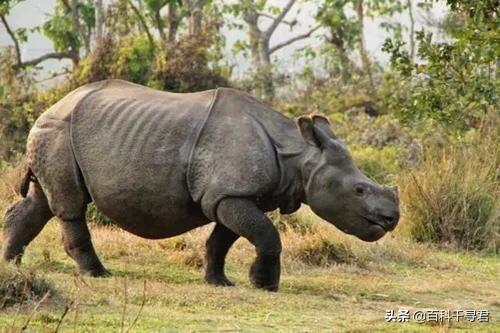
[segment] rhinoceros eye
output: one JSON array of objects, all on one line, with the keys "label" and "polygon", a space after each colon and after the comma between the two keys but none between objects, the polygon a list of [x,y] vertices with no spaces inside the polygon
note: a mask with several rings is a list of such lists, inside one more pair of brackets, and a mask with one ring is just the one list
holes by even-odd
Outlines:
[{"label": "rhinoceros eye", "polygon": [[354,186],[354,192],[359,196],[363,196],[365,193],[365,187],[363,185],[359,184],[358,184]]}]

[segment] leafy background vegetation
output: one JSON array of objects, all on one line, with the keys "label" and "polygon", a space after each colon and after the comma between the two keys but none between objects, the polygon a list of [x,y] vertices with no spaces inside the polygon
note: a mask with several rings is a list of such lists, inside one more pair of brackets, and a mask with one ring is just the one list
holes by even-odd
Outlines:
[{"label": "leafy background vegetation", "polygon": [[[435,2],[408,0],[314,0],[318,12],[309,31],[294,34],[299,18],[290,17],[290,9],[304,5],[294,0],[278,5],[270,1],[132,0],[92,1],[87,0],[57,1],[54,11],[41,26],[33,28],[52,40],[54,52],[32,59],[22,59],[21,46],[29,40],[30,30],[23,28],[11,29],[8,15],[21,0],[0,0],[0,19],[13,44],[0,50],[0,211],[18,199],[15,193],[26,136],[37,117],[71,90],[83,84],[109,78],[119,78],[167,91],[186,92],[229,86],[252,92],[289,117],[317,111],[331,118],[333,130],[346,142],[360,168],[378,182],[399,186],[403,217],[397,231],[375,244],[367,244],[343,234],[319,220],[305,207],[291,216],[270,215],[281,231],[285,250],[283,285],[280,294],[272,295],[251,289],[244,274],[254,251],[246,241],[240,239],[229,256],[229,275],[234,276],[240,287],[221,289],[202,284],[203,248],[210,226],[162,242],[145,241],[117,229],[91,205],[87,214],[97,248],[114,277],[109,280],[73,276],[74,267],[59,245],[56,225],[50,224],[28,250],[24,269],[2,266],[0,273],[0,329],[13,332],[25,327],[33,331],[75,330],[80,331],[204,331],[208,329],[236,331],[414,331],[497,331],[500,266],[498,260],[500,214],[499,79],[499,1],[447,1],[448,15],[441,21],[427,20],[422,30],[415,30],[417,16],[425,17]],[[492,313],[493,323],[441,323],[430,325],[384,323],[385,308],[417,308],[488,308]],[[383,64],[365,50],[365,18],[378,18],[388,35],[382,49],[389,57],[389,64]],[[305,46],[294,55],[304,63],[293,75],[284,71],[276,52],[298,41],[319,38],[320,46]],[[50,87],[38,83],[43,63],[48,59],[69,59],[71,64]],[[251,65],[244,75],[234,76],[234,68],[227,62],[228,52],[246,58]],[[222,28],[240,29],[245,32],[231,51],[227,51]],[[291,38],[275,45],[271,39],[280,24],[290,27]]]}]

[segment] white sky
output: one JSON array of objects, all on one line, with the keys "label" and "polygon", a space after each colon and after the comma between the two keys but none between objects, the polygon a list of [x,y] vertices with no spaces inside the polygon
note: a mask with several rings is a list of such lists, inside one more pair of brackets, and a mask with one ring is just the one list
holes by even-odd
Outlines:
[{"label": "white sky", "polygon": [[[21,27],[31,28],[42,24],[47,17],[54,11],[55,0],[25,0],[14,8],[7,18],[13,29]],[[292,8],[286,19],[290,20],[297,16],[299,24],[295,27],[294,31],[290,31],[288,26],[282,25],[277,29],[271,41],[271,45],[288,39],[296,34],[305,32],[314,25],[314,14],[318,5],[313,1],[298,3]],[[380,49],[384,39],[389,35],[379,27],[381,20],[373,20],[366,18],[365,35],[367,48],[371,56],[382,62],[386,61],[387,57]],[[291,71],[301,64],[294,63],[292,56],[294,51],[306,45],[318,45],[321,41],[320,37],[321,31],[317,31],[312,38],[295,43],[276,52],[274,56],[279,60],[279,65],[283,71]],[[51,42],[44,36],[38,33],[30,33],[28,43],[22,45],[22,59],[27,60],[39,56],[52,50]],[[248,61],[240,57],[232,55],[229,51],[236,40],[244,38],[244,32],[229,29],[226,27],[222,30],[227,39],[228,61],[235,65],[236,74],[243,72],[248,66]],[[43,63],[44,68],[48,70],[59,70],[67,61],[49,60]],[[432,15],[437,18],[444,16],[446,12],[446,5],[441,1],[432,11]],[[0,24],[0,46],[11,45],[11,41],[4,28]],[[393,17],[392,21],[401,21],[404,25],[408,23],[407,12],[399,17]],[[270,4],[281,6],[288,0],[269,0]],[[416,31],[422,27],[421,14],[416,14],[417,24]],[[261,23],[264,27],[267,22],[264,18]]]}]

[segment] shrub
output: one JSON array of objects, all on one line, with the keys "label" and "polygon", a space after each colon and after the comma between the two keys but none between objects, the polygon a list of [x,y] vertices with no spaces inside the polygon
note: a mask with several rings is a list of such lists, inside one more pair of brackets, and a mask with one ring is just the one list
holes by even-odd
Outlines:
[{"label": "shrub", "polygon": [[467,144],[456,145],[438,152],[428,151],[424,154],[422,164],[415,170],[401,177],[402,197],[406,219],[410,221],[410,232],[413,238],[418,241],[429,241],[467,250],[475,250],[488,249],[496,252],[498,248],[498,241],[500,218],[500,173],[500,148],[495,133],[495,125],[486,133],[479,134],[480,142],[471,145]]},{"label": "shrub", "polygon": [[91,54],[89,54],[86,58],[82,59],[72,75],[71,80],[76,89],[76,87],[84,84],[107,79],[112,77],[112,67],[115,62],[115,54],[116,42],[108,35],[99,40],[96,45]]},{"label": "shrub", "polygon": [[302,242],[300,247],[296,254],[296,258],[309,265],[324,267],[332,264],[347,263],[352,263],[356,262],[356,258],[351,249],[348,243],[324,238],[322,237],[308,237],[306,241]]},{"label": "shrub", "polygon": [[117,44],[115,52],[115,63],[112,67],[113,77],[120,78],[140,84],[147,84],[151,75],[155,55],[154,50],[146,36],[140,36],[138,37],[122,38]]},{"label": "shrub", "polygon": [[313,221],[303,216],[301,216],[297,213],[292,214],[288,215],[281,215],[278,209],[268,214],[274,225],[281,231],[291,230],[297,233],[304,234],[311,232],[313,228]]},{"label": "shrub", "polygon": [[19,269],[10,265],[2,264],[0,267],[0,309],[11,306],[15,304],[20,304],[40,299],[48,293],[50,295],[54,295],[54,289],[48,282],[35,276],[33,272]]},{"label": "shrub", "polygon": [[209,29],[199,34],[182,36],[173,46],[168,48],[164,59],[159,59],[153,78],[150,85],[163,90],[177,92],[192,92],[205,90],[215,88],[221,86],[228,86],[228,82],[223,75],[221,70],[217,68],[212,68],[209,66],[210,58],[209,48],[214,43],[213,30]]}]

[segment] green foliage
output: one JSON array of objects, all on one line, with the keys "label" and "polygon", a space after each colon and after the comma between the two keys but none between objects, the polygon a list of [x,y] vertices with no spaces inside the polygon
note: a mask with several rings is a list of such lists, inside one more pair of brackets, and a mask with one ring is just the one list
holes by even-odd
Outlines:
[{"label": "green foliage", "polygon": [[130,36],[122,39],[118,42],[114,51],[114,65],[111,66],[111,71],[115,77],[122,78],[140,84],[147,84],[150,76],[155,54],[146,36]]},{"label": "green foliage", "polygon": [[351,153],[358,167],[369,177],[382,184],[394,183],[396,177],[402,170],[404,158],[404,150],[396,146],[386,146],[382,148],[376,148],[372,146],[363,146],[361,147],[351,147]]},{"label": "green foliage", "polygon": [[78,13],[86,27],[88,29],[95,27],[96,21],[95,12],[96,10],[94,4],[95,1],[91,0],[87,0],[85,1],[80,1],[78,4]]},{"label": "green foliage", "polygon": [[[163,7],[167,5],[171,0],[145,0],[144,3],[147,9],[151,11],[153,13],[160,11]],[[181,1],[173,0],[171,1],[175,3],[181,5]]]},{"label": "green foliage", "polygon": [[0,0],[0,15],[7,15],[9,14],[11,9],[17,4],[24,1],[25,0]]},{"label": "green foliage", "polygon": [[470,127],[478,127],[484,114],[498,112],[500,85],[497,73],[497,60],[500,56],[500,49],[498,42],[500,36],[499,22],[496,15],[492,12],[492,2],[470,2],[450,1],[455,12],[452,14],[462,18],[462,25],[451,29],[451,42],[434,42],[432,34],[421,31],[417,33],[416,37],[419,44],[418,55],[422,62],[413,67],[407,52],[400,50],[404,43],[387,40],[383,49],[391,55],[391,65],[399,73],[399,77],[392,78],[399,86],[400,93],[392,94],[388,91],[384,97],[388,108],[406,123],[417,122],[427,118],[432,118],[454,130],[462,131]]},{"label": "green foliage", "polygon": [[73,24],[69,15],[63,13],[59,10],[52,16],[43,24],[42,29],[43,33],[53,42],[54,48],[57,51],[64,51],[70,49],[78,49],[81,45],[81,41],[78,32],[74,31]]}]

